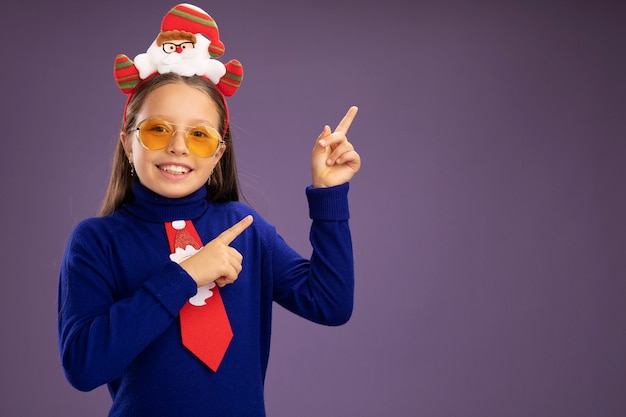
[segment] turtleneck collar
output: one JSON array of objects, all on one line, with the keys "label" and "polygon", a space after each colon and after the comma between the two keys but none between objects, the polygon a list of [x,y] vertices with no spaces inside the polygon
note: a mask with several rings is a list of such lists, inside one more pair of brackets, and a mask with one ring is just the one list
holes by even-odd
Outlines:
[{"label": "turtleneck collar", "polygon": [[207,209],[210,203],[206,200],[207,192],[205,186],[187,196],[179,198],[168,198],[155,193],[139,183],[135,182],[132,189],[134,196],[133,201],[122,206],[122,209],[143,220],[151,222],[160,223],[177,220],[192,220],[201,216]]}]

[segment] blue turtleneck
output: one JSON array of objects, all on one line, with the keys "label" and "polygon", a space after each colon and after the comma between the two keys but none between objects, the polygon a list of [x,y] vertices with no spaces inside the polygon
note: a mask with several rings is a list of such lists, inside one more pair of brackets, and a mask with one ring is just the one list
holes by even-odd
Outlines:
[{"label": "blue turtleneck", "polygon": [[[249,207],[238,202],[216,204],[207,202],[205,187],[184,198],[172,199],[161,197],[137,183],[133,188],[134,200],[108,216],[86,219],[79,224],[70,236],[61,267],[59,291],[59,341],[63,367],[70,383],[80,390],[89,390],[107,383],[113,400],[110,416],[264,416],[263,386],[269,355],[272,301],[305,318],[325,325],[338,325],[347,321],[352,311],[354,282],[352,248],[348,221],[347,184],[329,189],[306,189],[312,223],[310,236],[313,252],[310,259],[303,258],[289,247],[271,226]],[[248,214],[254,215],[254,223],[230,244],[244,256],[243,269],[235,283],[219,289],[235,335],[217,372],[210,370],[181,344],[178,313],[186,301],[196,293],[196,282],[177,264],[170,260],[164,222],[176,220],[192,220],[203,242],[207,243]]]}]

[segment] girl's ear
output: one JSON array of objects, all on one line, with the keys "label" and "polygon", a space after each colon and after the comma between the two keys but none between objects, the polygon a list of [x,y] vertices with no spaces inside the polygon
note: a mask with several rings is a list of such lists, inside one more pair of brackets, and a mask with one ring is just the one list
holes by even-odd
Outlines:
[{"label": "girl's ear", "polygon": [[219,162],[219,161],[225,152],[226,150],[227,145],[225,142],[220,148],[220,149],[216,155],[215,156],[217,162]]},{"label": "girl's ear", "polygon": [[132,161],[132,144],[131,135],[129,135],[125,132],[121,131],[119,135],[119,138],[129,162]]}]

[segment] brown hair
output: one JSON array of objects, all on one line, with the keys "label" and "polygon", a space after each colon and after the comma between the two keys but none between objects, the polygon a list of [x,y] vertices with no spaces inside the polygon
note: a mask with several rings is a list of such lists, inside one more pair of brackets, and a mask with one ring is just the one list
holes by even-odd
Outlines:
[{"label": "brown hair", "polygon": [[[135,126],[137,114],[150,93],[161,86],[176,83],[183,83],[207,93],[217,104],[221,122],[218,131],[224,131],[224,125],[227,113],[223,96],[212,82],[204,78],[196,76],[187,77],[172,73],[167,74],[157,74],[140,84],[128,103],[125,116],[125,125],[121,126],[121,131],[130,135]],[[113,158],[109,183],[99,214],[101,216],[107,215],[117,210],[125,203],[133,201],[132,184],[137,178],[131,174],[131,168],[122,144],[118,137],[118,141]],[[224,135],[226,145],[224,153],[213,171],[209,181],[206,185],[208,193],[207,200],[213,202],[239,201],[239,189],[232,138],[229,126]]]}]

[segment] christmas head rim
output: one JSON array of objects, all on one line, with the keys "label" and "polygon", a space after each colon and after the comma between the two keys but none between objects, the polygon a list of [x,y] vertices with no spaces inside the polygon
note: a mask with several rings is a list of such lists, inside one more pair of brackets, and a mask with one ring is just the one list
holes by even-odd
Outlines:
[{"label": "christmas head rim", "polygon": [[206,79],[213,83],[222,96],[226,114],[223,136],[225,136],[228,126],[228,109],[225,97],[231,96],[238,90],[243,78],[243,68],[238,60],[232,59],[224,64],[217,59],[224,54],[225,46],[220,38],[217,24],[209,14],[197,6],[182,2],[169,10],[162,20],[160,31],[146,52],[138,55],[132,60],[124,54],[117,54],[114,64],[114,78],[119,89],[128,96],[124,107],[123,124],[125,128],[127,107],[132,97],[142,83],[157,74],[175,73],[187,77],[198,76]]}]

